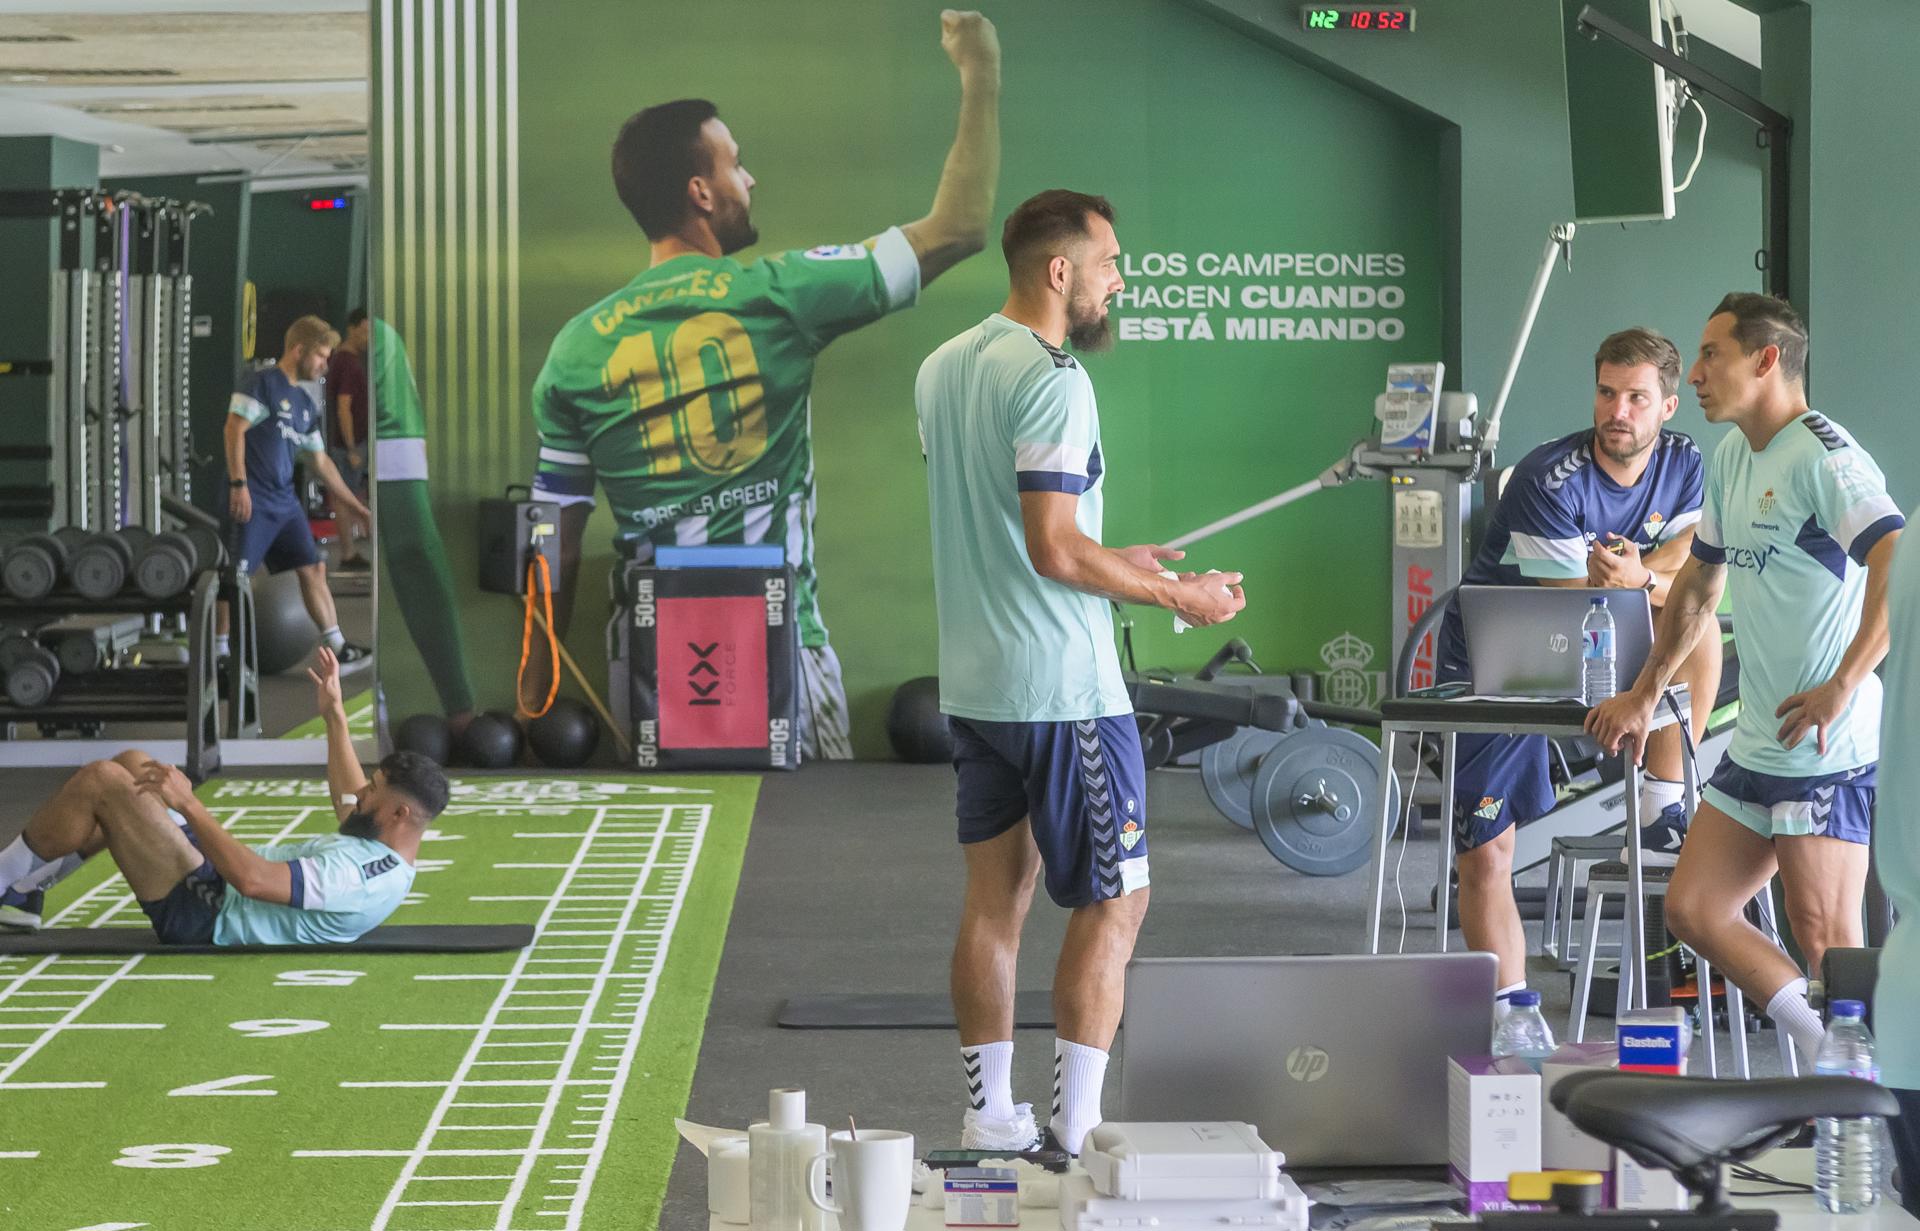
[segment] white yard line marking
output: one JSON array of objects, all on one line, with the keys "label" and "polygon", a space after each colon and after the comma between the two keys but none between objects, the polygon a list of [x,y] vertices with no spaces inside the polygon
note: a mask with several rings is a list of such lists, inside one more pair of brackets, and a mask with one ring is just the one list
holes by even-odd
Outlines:
[{"label": "white yard line marking", "polygon": [[[52,954],[0,990],[0,1003],[12,997],[49,994],[79,997],[56,1021],[39,1024],[41,1034],[0,1067],[0,1089],[30,1089],[102,1088],[105,1082],[76,1082],[22,1083],[9,1080],[63,1031],[86,1027],[76,1019],[94,1005],[113,986],[129,977],[142,959],[141,955],[120,959],[67,959]],[[121,892],[88,926],[97,927],[135,899],[117,873],[97,884],[47,921],[51,927],[85,910],[97,898],[113,897],[116,885]],[[92,990],[52,993],[22,991],[29,979],[67,977],[93,981]],[[101,971],[95,974],[66,976],[47,975],[47,968],[63,960],[66,965]],[[300,808],[276,836],[276,841],[297,829],[315,809]],[[248,809],[235,808],[222,824],[232,828]],[[43,1009],[8,1007],[0,1008],[0,1012],[49,1012]],[[145,1029],[151,1025],[115,1025],[98,1028]]]}]

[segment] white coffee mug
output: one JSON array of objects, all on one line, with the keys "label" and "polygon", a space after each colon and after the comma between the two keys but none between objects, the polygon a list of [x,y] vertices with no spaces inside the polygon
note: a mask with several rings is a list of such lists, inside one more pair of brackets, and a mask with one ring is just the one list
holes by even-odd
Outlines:
[{"label": "white coffee mug", "polygon": [[[829,1135],[827,1152],[816,1155],[808,1165],[806,1194],[817,1208],[837,1216],[841,1231],[903,1231],[911,1208],[914,1140],[909,1132],[862,1129],[855,1135],[839,1131]],[[828,1203],[825,1187],[825,1171],[831,1158],[834,1203]]]}]

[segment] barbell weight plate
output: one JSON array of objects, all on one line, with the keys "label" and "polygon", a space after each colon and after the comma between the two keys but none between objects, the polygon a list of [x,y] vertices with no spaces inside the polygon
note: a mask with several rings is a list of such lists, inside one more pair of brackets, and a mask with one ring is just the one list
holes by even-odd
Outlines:
[{"label": "barbell weight plate", "polygon": [[1250,831],[1254,828],[1250,799],[1256,774],[1261,760],[1273,747],[1291,736],[1292,732],[1276,732],[1241,726],[1225,739],[1205,747],[1200,754],[1201,777],[1208,798],[1223,816],[1238,827]]},{"label": "barbell weight plate", "polygon": [[[1340,876],[1364,864],[1370,856],[1380,813],[1378,748],[1364,737],[1343,727],[1305,728],[1287,736],[1261,759],[1249,798],[1255,832],[1276,860],[1306,875]],[[1398,784],[1389,796],[1397,812]]]}]

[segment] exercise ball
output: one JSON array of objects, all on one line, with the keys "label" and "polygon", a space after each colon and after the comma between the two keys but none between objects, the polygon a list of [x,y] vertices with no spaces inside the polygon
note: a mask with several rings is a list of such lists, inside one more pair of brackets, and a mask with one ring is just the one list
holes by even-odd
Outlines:
[{"label": "exercise ball", "polygon": [[307,611],[300,589],[297,573],[290,571],[252,578],[251,592],[253,601],[259,674],[277,674],[309,662],[319,643],[320,631]]},{"label": "exercise ball", "polygon": [[937,678],[929,676],[910,679],[898,687],[890,703],[886,726],[891,745],[902,760],[914,763],[937,763],[951,761],[953,754],[953,741],[946,717],[939,709],[939,683]]},{"label": "exercise ball", "polygon": [[557,698],[546,713],[529,721],[526,732],[527,743],[543,765],[555,768],[577,768],[586,764],[596,750],[599,736],[599,726],[596,713],[585,703],[575,698]]},{"label": "exercise ball", "polygon": [[445,718],[435,714],[423,713],[411,716],[402,722],[396,734],[395,745],[398,750],[413,752],[428,758],[443,767],[452,763],[452,735]]},{"label": "exercise ball", "polygon": [[518,760],[522,738],[519,726],[511,716],[493,710],[474,716],[459,740],[463,762],[473,767],[484,769],[498,769],[510,767]]}]

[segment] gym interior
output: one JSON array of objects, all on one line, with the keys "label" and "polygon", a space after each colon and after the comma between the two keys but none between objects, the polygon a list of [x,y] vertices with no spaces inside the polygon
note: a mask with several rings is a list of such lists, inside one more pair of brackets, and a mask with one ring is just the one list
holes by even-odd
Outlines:
[{"label": "gym interior", "polygon": [[[1879,953],[1920,873],[1897,750],[1914,689],[1894,531],[1916,502],[1908,392],[1894,368],[1919,271],[1915,12],[1902,0],[1435,0],[1384,6],[1264,0],[1035,0],[972,14],[887,0],[792,6],[421,0],[4,0],[0,10],[0,845],[0,1039],[0,1215],[18,1228],[401,1231],[1000,1226],[1541,1227],[1910,1228],[1908,1015],[1873,1011]],[[317,944],[170,937],[105,811],[163,802],[226,899],[250,898],[198,825],[272,851],[297,870],[421,762],[443,767],[447,794],[413,813],[405,880],[373,927]],[[1781,532],[1840,623],[1824,673],[1772,692],[1792,610],[1715,485],[1763,454],[1755,389],[1786,390],[1842,491]],[[1068,434],[995,438],[1017,472],[983,483],[950,454],[952,346],[1006,327],[1035,387],[1073,387]],[[1875,703],[1825,717],[1874,754],[1759,812],[1815,828],[1755,830],[1725,772],[1781,781],[1766,705],[1853,668]],[[1617,527],[1522,525],[1532,483],[1559,509],[1583,464],[1613,511],[1668,462],[1693,474]],[[1043,506],[1107,552],[1125,585],[1065,582],[1035,528]],[[1544,796],[1513,823],[1475,748],[1530,748]],[[1085,667],[1081,708],[971,705],[1004,678],[1031,697]],[[77,798],[102,810],[97,841],[52,851],[47,817]],[[1852,889],[1808,932],[1809,842]],[[1054,188],[1096,195],[1063,233],[1028,208]],[[1840,1045],[1882,1049],[1884,1085],[1832,1075]],[[1603,744],[1644,694],[1645,763]],[[1735,874],[1701,853],[1705,813],[1749,856]],[[1699,644],[1718,646],[1711,689],[1669,682]],[[1608,468],[1609,415],[1657,429]],[[1828,837],[1834,785],[1860,802],[1859,834]],[[1008,567],[956,530],[991,509]],[[1650,410],[1623,410],[1625,372],[1657,385]],[[1743,359],[1740,411],[1713,361]]]}]

